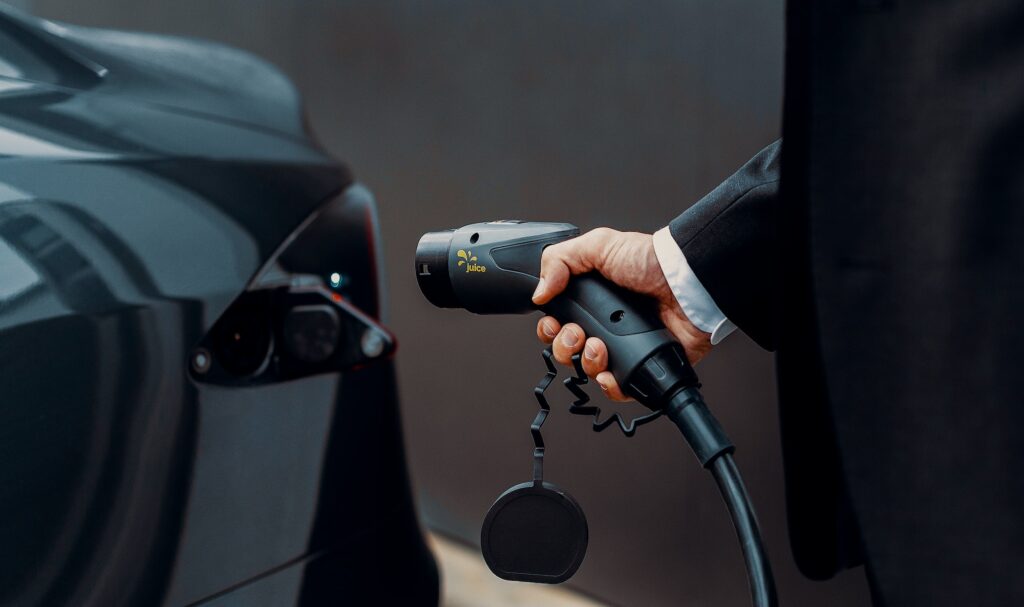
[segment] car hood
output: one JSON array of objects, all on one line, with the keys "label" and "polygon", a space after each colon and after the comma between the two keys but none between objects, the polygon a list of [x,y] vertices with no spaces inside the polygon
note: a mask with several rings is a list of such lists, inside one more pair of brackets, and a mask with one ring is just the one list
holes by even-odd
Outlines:
[{"label": "car hood", "polygon": [[[275,67],[254,55],[216,43],[181,37],[76,26],[40,19],[0,3],[0,30],[29,51],[9,58],[0,48],[0,77],[10,80],[20,79],[67,89],[85,90],[230,122],[245,124],[253,128],[272,130],[291,137],[306,137],[300,96],[290,81]],[[47,68],[41,76],[36,68],[41,65]]]},{"label": "car hood", "polygon": [[[110,305],[145,302],[153,298],[203,301],[207,326],[318,210],[353,182],[349,172],[315,143],[303,126],[301,102],[294,88],[278,70],[245,53],[205,42],[60,25],[26,15],[0,4],[0,226],[39,225],[74,245],[72,233],[83,227],[94,234],[101,254],[134,259],[124,267],[143,267],[153,295],[108,297]],[[62,231],[65,220],[77,226]],[[89,258],[84,248],[75,258]],[[108,253],[127,250],[131,255]]]}]

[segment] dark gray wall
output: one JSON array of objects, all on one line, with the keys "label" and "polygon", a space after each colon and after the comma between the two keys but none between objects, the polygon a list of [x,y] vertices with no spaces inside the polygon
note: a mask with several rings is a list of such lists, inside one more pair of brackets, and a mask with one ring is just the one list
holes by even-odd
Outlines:
[{"label": "dark gray wall", "polygon": [[[305,93],[312,122],[326,146],[349,163],[378,196],[389,272],[391,324],[402,340],[399,358],[409,454],[424,517],[433,525],[473,541],[488,505],[508,485],[529,479],[531,446],[528,424],[537,410],[530,390],[543,371],[531,318],[483,318],[430,308],[418,294],[410,259],[421,232],[499,217],[572,221],[586,228],[605,225],[650,231],[663,225],[779,134],[782,70],[783,2],[660,0],[641,3],[601,0],[440,1],[430,2],[235,0],[20,0],[42,16],[84,24],[185,34],[223,41],[256,52],[283,67]],[[667,423],[643,428],[635,439],[589,432],[587,421],[556,412],[544,428],[549,447],[547,477],[573,492],[589,514],[591,550],[573,584],[609,601],[629,605],[746,605],[743,569],[730,524],[713,486]],[[826,584],[806,581],[796,572],[787,545],[772,362],[746,338],[738,334],[716,349],[700,368],[707,397],[739,447],[738,459],[759,509],[785,605],[866,605],[862,573],[854,571]]]}]

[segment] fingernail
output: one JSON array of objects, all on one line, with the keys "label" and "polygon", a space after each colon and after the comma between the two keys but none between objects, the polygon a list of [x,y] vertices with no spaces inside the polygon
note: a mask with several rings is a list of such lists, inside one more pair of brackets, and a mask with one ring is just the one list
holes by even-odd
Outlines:
[{"label": "fingernail", "polygon": [[544,278],[540,278],[537,285],[532,298],[536,299],[545,289],[545,282]]},{"label": "fingernail", "polygon": [[551,323],[547,321],[542,323],[542,330],[545,335],[550,338],[554,338],[557,334],[553,327]]},{"label": "fingernail", "polygon": [[579,337],[573,329],[563,330],[564,334],[562,340],[563,344],[569,347],[575,346],[579,342]]},{"label": "fingernail", "polygon": [[584,349],[584,355],[587,360],[595,360],[597,357],[597,353],[595,349],[591,345],[587,344]]},{"label": "fingernail", "polygon": [[607,392],[609,388],[604,383],[599,380],[598,379],[598,384],[602,391]]}]

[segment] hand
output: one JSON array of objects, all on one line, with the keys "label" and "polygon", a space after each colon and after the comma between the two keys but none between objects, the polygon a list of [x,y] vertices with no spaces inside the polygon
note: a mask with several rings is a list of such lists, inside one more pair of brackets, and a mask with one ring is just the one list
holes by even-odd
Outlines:
[{"label": "hand", "polygon": [[[579,237],[552,245],[545,249],[542,256],[540,280],[533,296],[534,303],[541,305],[548,302],[565,289],[572,275],[596,271],[613,283],[657,300],[661,319],[670,332],[682,345],[691,364],[695,364],[711,349],[710,334],[700,330],[688,320],[666,281],[655,253],[652,235],[633,232],[621,232],[607,228],[598,228]],[[553,358],[565,365],[571,364],[571,357],[583,350],[582,363],[585,372],[599,384],[609,398],[619,401],[629,400],[608,369],[608,351],[604,342],[595,337],[587,338],[581,327],[573,322],[562,327],[556,318],[546,316],[537,323],[537,336],[543,343],[552,344]]]}]

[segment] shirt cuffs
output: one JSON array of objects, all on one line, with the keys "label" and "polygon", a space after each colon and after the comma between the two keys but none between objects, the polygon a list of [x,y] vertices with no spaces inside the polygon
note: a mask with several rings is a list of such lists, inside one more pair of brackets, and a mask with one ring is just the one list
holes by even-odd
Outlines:
[{"label": "shirt cuffs", "polygon": [[725,316],[690,267],[681,249],[672,237],[668,226],[653,234],[654,249],[665,278],[672,292],[689,321],[700,330],[711,334],[711,343],[716,345],[736,329],[736,325]]}]

